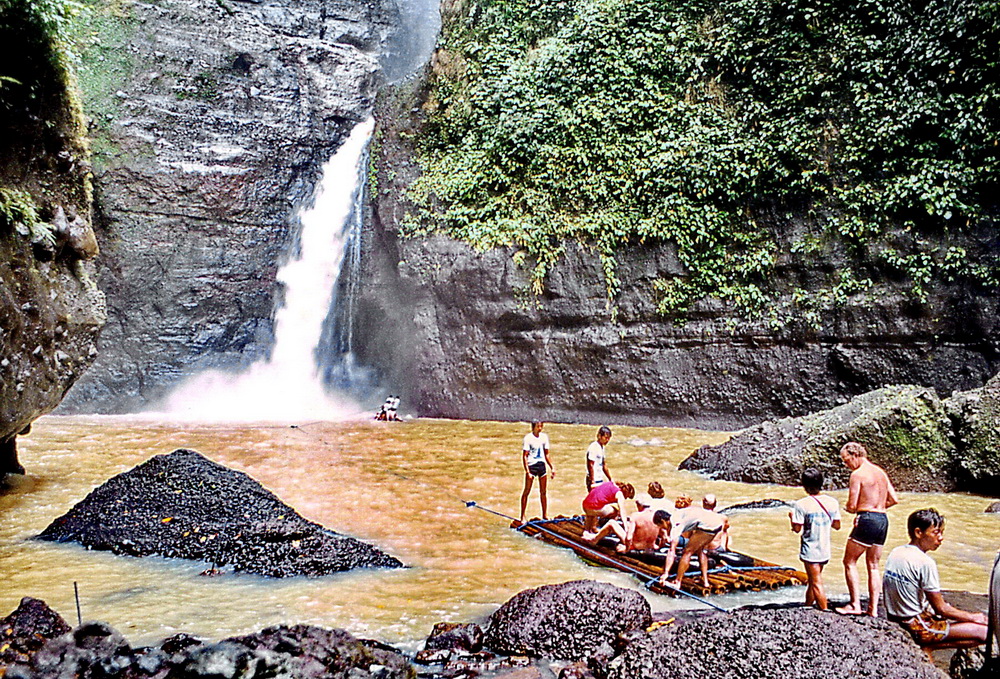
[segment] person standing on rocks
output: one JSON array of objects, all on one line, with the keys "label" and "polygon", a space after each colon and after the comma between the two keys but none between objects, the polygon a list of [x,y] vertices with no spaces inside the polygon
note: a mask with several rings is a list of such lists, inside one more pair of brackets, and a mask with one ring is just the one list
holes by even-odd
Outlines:
[{"label": "person standing on rocks", "polygon": [[944,517],[933,508],[914,511],[908,518],[909,544],[895,548],[888,557],[885,568],[885,604],[888,618],[904,627],[926,652],[943,648],[971,647],[986,643],[988,628],[987,616],[983,613],[963,611],[945,602],[941,593],[937,566],[928,553],[935,550],[942,544],[944,531]]},{"label": "person standing on rocks", "polygon": [[531,433],[524,436],[522,450],[522,462],[524,470],[524,485],[520,505],[520,517],[519,522],[523,524],[529,495],[533,484],[533,479],[537,477],[539,481],[540,500],[543,519],[547,519],[547,484],[548,472],[554,479],[555,471],[549,455],[549,439],[547,434],[542,431],[544,423],[536,420],[532,425]]},{"label": "person standing on rocks", "polygon": [[587,471],[586,484],[588,492],[595,486],[606,481],[613,481],[606,465],[605,448],[612,437],[612,430],[606,426],[600,426],[595,441],[591,443],[586,452],[586,463]]},{"label": "person standing on rocks", "polygon": [[868,578],[869,600],[867,614],[875,618],[881,591],[880,561],[888,530],[887,508],[898,503],[896,491],[884,470],[868,460],[866,448],[858,442],[849,442],[840,449],[840,456],[845,466],[851,470],[848,499],[845,508],[847,512],[856,514],[854,525],[846,546],[843,561],[850,600],[847,606],[836,609],[839,614],[858,615],[865,613],[860,604],[857,562],[860,556],[865,555]]},{"label": "person standing on rocks", "polygon": [[802,484],[808,496],[792,504],[793,509],[789,514],[792,531],[800,534],[801,539],[799,556],[804,565],[808,580],[805,602],[807,606],[813,605],[822,610],[827,610],[827,600],[822,581],[822,571],[831,558],[830,535],[831,528],[837,530],[841,529],[841,521],[838,501],[833,497],[821,494],[824,478],[822,472],[815,468],[807,468],[802,475]]}]

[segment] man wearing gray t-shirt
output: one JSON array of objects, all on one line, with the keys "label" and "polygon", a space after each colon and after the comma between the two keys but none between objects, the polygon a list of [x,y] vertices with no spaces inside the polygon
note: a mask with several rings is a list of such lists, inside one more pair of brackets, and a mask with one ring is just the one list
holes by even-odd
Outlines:
[{"label": "man wearing gray t-shirt", "polygon": [[927,652],[942,648],[972,647],[985,643],[987,636],[987,617],[983,613],[963,611],[945,602],[941,593],[937,567],[929,552],[937,549],[943,541],[944,517],[933,509],[923,509],[912,513],[907,521],[911,543],[893,549],[886,561],[883,580],[886,611],[889,619],[902,625]]}]

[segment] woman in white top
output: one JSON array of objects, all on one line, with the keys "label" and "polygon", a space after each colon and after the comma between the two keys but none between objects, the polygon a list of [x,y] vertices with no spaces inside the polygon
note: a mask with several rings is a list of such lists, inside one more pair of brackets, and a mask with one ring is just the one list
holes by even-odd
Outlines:
[{"label": "woman in white top", "polygon": [[534,477],[538,477],[539,481],[540,499],[543,519],[547,519],[547,475],[550,471],[554,479],[555,471],[549,456],[549,440],[547,434],[542,432],[544,423],[540,421],[532,422],[532,431],[524,437],[522,449],[522,460],[524,471],[524,487],[521,498],[519,523],[524,523],[527,503]]}]

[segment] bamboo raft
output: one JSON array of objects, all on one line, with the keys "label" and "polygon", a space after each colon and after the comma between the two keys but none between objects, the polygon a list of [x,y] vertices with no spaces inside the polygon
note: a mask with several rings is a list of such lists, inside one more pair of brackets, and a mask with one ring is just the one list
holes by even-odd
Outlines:
[{"label": "bamboo raft", "polygon": [[[630,573],[644,580],[651,591],[662,594],[676,594],[672,588],[661,585],[657,580],[663,571],[664,556],[655,554],[622,554],[615,551],[616,541],[606,538],[596,545],[583,541],[583,517],[559,517],[548,520],[533,519],[518,527],[518,531],[547,543],[570,548],[586,562]],[[698,565],[693,561],[680,585],[684,591],[702,596],[737,591],[757,591],[807,583],[807,574],[792,567],[785,567],[742,554],[730,552],[742,563],[738,566],[722,564],[709,570],[709,587],[703,586]]]}]

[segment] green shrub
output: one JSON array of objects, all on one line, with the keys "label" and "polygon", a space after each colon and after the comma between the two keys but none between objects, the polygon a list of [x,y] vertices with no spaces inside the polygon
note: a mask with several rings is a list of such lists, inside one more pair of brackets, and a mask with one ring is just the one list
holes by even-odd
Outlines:
[{"label": "green shrub", "polygon": [[[919,7],[881,0],[845,4],[833,0],[731,0],[471,0],[446,23],[425,109],[430,111],[417,154],[423,173],[408,191],[418,209],[404,223],[404,232],[418,235],[439,229],[480,249],[514,244],[534,260],[536,292],[570,238],[593,244],[602,259],[609,295],[617,293],[616,256],[624,244],[674,242],[687,276],[658,283],[656,294],[662,313],[682,314],[692,302],[709,295],[729,301],[745,314],[773,313],[775,267],[804,254],[847,260],[850,274],[836,273],[818,293],[821,307],[834,306],[871,285],[870,262],[909,279],[918,300],[935,280],[969,278],[994,287],[999,282],[996,261],[972,252],[964,260],[942,246],[945,239],[991,224],[989,196],[997,190],[1000,125],[1000,10],[993,0],[927,1]],[[764,213],[807,221],[805,243],[786,242],[759,220]]]}]

